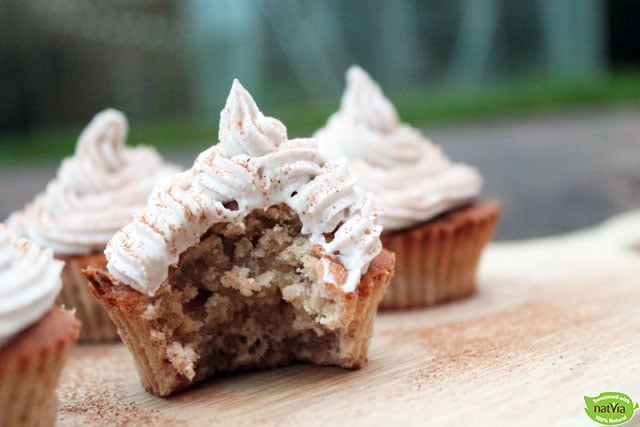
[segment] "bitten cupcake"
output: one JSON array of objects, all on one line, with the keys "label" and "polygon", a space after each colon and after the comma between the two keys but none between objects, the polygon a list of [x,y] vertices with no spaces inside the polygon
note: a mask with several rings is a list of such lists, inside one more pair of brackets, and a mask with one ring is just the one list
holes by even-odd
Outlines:
[{"label": "bitten cupcake", "polygon": [[80,269],[90,266],[98,268],[104,267],[106,262],[103,252],[107,243],[117,230],[129,222],[136,211],[144,207],[154,185],[163,178],[178,171],[176,166],[165,164],[153,148],[141,146],[130,148],[124,146],[128,130],[126,118],[121,112],[110,109],[98,114],[82,132],[77,143],[74,155],[63,160],[55,179],[50,182],[45,190],[21,211],[12,214],[8,221],[9,228],[17,235],[29,238],[41,246],[53,249],[56,258],[66,261],[62,274],[63,288],[57,302],[75,310],[82,324],[80,342],[93,342],[110,341],[118,338],[116,329],[101,305],[91,295]]},{"label": "bitten cupcake", "polygon": [[219,143],[199,155],[193,167],[156,187],[146,208],[112,238],[107,247],[108,270],[85,269],[95,292],[117,324],[122,338],[134,357],[143,386],[152,393],[164,397],[215,375],[253,369],[265,369],[301,362],[355,369],[366,366],[368,349],[378,305],[393,274],[394,256],[381,248],[379,217],[370,195],[357,195],[345,161],[331,162],[319,153],[314,139],[288,139],[286,128],[279,120],[264,116],[249,93],[235,80],[220,119]]},{"label": "bitten cupcake", "polygon": [[358,190],[374,193],[377,206],[382,210],[383,246],[397,254],[396,273],[381,305],[382,309],[422,307],[470,295],[476,290],[475,271],[482,249],[492,236],[500,211],[500,204],[494,201],[477,201],[483,181],[475,169],[464,164],[452,163],[439,148],[417,130],[401,122],[393,105],[384,95],[378,84],[360,67],[354,66],[347,71],[347,86],[341,101],[341,107],[315,135],[320,140],[320,150],[331,158],[347,157],[352,171],[358,178]]},{"label": "bitten cupcake", "polygon": [[61,288],[60,274],[64,263],[54,259],[51,250],[41,248],[27,239],[19,239],[9,233],[4,225],[0,223],[0,426],[35,426],[54,425],[56,406],[55,388],[69,349],[78,337],[79,324],[71,313],[54,305],[55,300]]}]

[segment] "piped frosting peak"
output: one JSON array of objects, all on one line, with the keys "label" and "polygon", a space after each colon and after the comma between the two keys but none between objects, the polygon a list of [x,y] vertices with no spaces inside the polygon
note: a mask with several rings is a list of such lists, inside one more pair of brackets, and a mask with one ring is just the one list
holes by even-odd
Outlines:
[{"label": "piped frosting peak", "polygon": [[92,121],[82,132],[76,145],[75,156],[67,160],[67,162],[72,162],[76,159],[84,159],[85,163],[101,170],[112,172],[118,171],[126,162],[126,158],[124,154],[124,147],[128,131],[128,125],[125,115],[119,111],[112,109],[108,109],[94,116]]},{"label": "piped frosting peak", "polygon": [[[309,139],[288,139],[285,126],[278,120],[263,115],[249,93],[235,80],[220,119],[219,143],[200,154],[190,170],[174,176],[155,189],[145,209],[129,224],[116,234],[107,247],[108,270],[118,280],[145,294],[154,295],[166,280],[170,267],[177,264],[181,253],[198,243],[201,236],[215,223],[228,222],[239,224],[252,210],[285,203],[300,216],[303,232],[312,242],[325,250],[325,280],[340,286],[347,292],[353,291],[371,261],[381,250],[378,215],[369,196],[359,197],[354,190],[355,179],[351,176],[345,161],[329,162],[318,150],[316,141]],[[346,281],[340,283],[331,273],[327,262],[335,258],[343,265],[347,273]],[[327,233],[334,233],[334,239],[329,243],[323,236]]]},{"label": "piped frosting peak", "polygon": [[400,122],[399,116],[393,104],[384,95],[378,83],[373,80],[361,67],[353,66],[346,72],[347,87],[341,101],[341,112],[353,122],[380,132],[391,132],[399,126]]},{"label": "piped frosting peak", "polygon": [[287,140],[287,132],[285,126],[276,119],[264,116],[249,93],[244,89],[236,78],[233,82],[230,95],[227,99],[226,104],[220,115],[218,152],[228,157],[239,154],[246,154],[252,156],[260,156],[275,151],[278,146]]}]

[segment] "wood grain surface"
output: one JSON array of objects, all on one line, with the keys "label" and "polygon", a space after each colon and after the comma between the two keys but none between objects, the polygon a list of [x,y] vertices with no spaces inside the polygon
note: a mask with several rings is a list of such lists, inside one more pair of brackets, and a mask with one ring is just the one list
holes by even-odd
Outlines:
[{"label": "wood grain surface", "polygon": [[[473,298],[431,309],[379,314],[367,368],[357,371],[299,365],[282,369],[218,378],[169,399],[155,398],[140,387],[131,357],[122,345],[76,346],[64,371],[58,391],[59,400],[58,425],[66,425],[366,425],[583,426],[596,425],[584,413],[583,395],[593,396],[605,391],[621,391],[640,401],[640,211],[635,211],[589,230],[563,236],[528,241],[493,244],[486,250],[480,270],[480,290]],[[640,413],[636,416],[628,425],[640,425]]]}]

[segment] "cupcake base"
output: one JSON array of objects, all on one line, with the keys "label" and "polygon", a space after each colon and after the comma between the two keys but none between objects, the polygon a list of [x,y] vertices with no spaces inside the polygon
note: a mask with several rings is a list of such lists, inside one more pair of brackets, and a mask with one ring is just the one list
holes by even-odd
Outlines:
[{"label": "cupcake base", "polygon": [[[167,360],[171,345],[159,338],[157,332],[145,314],[149,312],[149,298],[118,282],[106,272],[87,268],[85,272],[97,297],[101,299],[118,328],[124,342],[134,357],[142,385],[148,391],[157,396],[166,396],[174,393],[208,377],[210,373],[204,375],[197,369],[191,378],[177,366]],[[353,314],[353,320],[343,329],[335,331],[335,336],[329,337],[339,349],[332,353],[326,352],[327,348],[315,348],[311,346],[294,357],[284,353],[268,358],[258,363],[235,368],[230,365],[229,369],[218,372],[226,374],[237,371],[267,369],[288,365],[297,361],[321,365],[331,365],[349,369],[360,369],[368,363],[368,350],[378,305],[393,275],[394,255],[384,249],[381,254],[372,261],[367,273],[363,275],[355,292],[345,294],[342,290],[332,286],[327,287],[329,292],[338,294],[345,300],[346,310]]]},{"label": "cupcake base", "polygon": [[75,314],[82,324],[79,342],[84,343],[110,342],[118,339],[117,329],[102,305],[92,294],[89,289],[89,285],[81,270],[87,267],[99,269],[104,269],[106,265],[106,258],[101,252],[84,256],[58,256],[57,258],[65,262],[62,274],[63,287],[56,302],[70,309],[76,309]]},{"label": "cupcake base", "polygon": [[395,256],[384,249],[373,261],[353,292],[345,292],[341,287],[324,281],[325,268],[330,269],[338,283],[344,283],[348,271],[338,262],[330,259],[328,268],[322,250],[301,235],[302,223],[296,213],[284,203],[264,208],[255,209],[243,219],[243,228],[228,222],[214,223],[195,245],[182,252],[176,265],[169,267],[167,278],[153,297],[143,294],[119,282],[104,270],[84,269],[94,293],[104,304],[136,362],[142,385],[154,395],[166,396],[210,377],[240,371],[274,368],[300,362],[356,369],[367,364],[367,353],[377,307],[393,275]]},{"label": "cupcake base", "polygon": [[60,372],[66,360],[69,348],[78,338],[79,324],[72,314],[55,306],[37,322],[22,332],[5,346],[0,349],[0,426],[41,426],[54,424],[57,403],[54,391],[58,381]]},{"label": "cupcake base", "polygon": [[490,240],[494,232],[501,208],[497,201],[484,201],[474,203],[444,214],[425,223],[412,228],[383,234],[381,238],[384,248],[396,253],[396,273],[380,305],[380,309],[403,309],[425,307],[469,296],[476,291],[476,270],[483,248]]}]

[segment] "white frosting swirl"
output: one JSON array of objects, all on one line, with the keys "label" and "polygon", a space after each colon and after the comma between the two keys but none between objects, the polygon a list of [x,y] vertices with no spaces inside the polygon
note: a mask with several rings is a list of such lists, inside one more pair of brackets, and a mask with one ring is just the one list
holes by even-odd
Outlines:
[{"label": "white frosting swirl", "polygon": [[384,95],[378,84],[360,67],[354,66],[347,71],[347,87],[341,101],[341,109],[330,117],[326,126],[316,132],[315,136],[320,142],[320,150],[330,158],[335,159],[346,157],[349,161],[351,170],[358,178],[358,191],[374,192],[376,205],[383,211],[381,221],[385,231],[404,229],[432,218],[448,210],[469,202],[478,195],[481,189],[482,179],[475,169],[463,164],[451,163],[441,150],[417,130],[401,122],[393,105]]},{"label": "white frosting swirl", "polygon": [[54,259],[52,249],[43,249],[27,239],[20,239],[10,234],[4,224],[0,224],[0,347],[6,344],[18,333],[38,320],[53,307],[56,298],[62,287],[60,275],[64,263]]},{"label": "white frosting swirl", "polygon": [[115,232],[130,221],[134,212],[144,207],[154,185],[163,178],[178,171],[176,166],[165,164],[152,147],[142,147],[126,148],[127,122],[125,116],[119,111],[108,109],[96,115],[79,137],[74,156],[64,159],[55,179],[48,184],[46,191],[40,194],[20,212],[14,213],[7,222],[16,234],[29,238],[43,246],[52,248],[57,255],[80,255],[102,250]]},{"label": "white frosting swirl", "polygon": [[[214,224],[220,222],[242,223],[243,218],[255,209],[285,202],[298,214],[302,222],[302,232],[325,251],[325,279],[349,292],[354,290],[370,262],[381,250],[380,236],[381,228],[370,196],[358,197],[353,188],[355,180],[349,173],[345,161],[330,163],[318,152],[316,141],[309,139],[288,140],[285,126],[277,120],[263,115],[248,92],[235,80],[220,119],[219,143],[200,154],[190,170],[174,176],[155,189],[145,210],[113,237],[106,249],[109,272],[118,280],[145,294],[154,295],[167,277],[170,266],[176,265],[182,252],[199,242],[200,237]],[[347,270],[347,280],[340,284],[328,269],[328,260],[337,258]],[[231,201],[237,202],[237,209],[228,209],[224,204]],[[328,244],[323,233],[333,233],[335,238]]]}]

